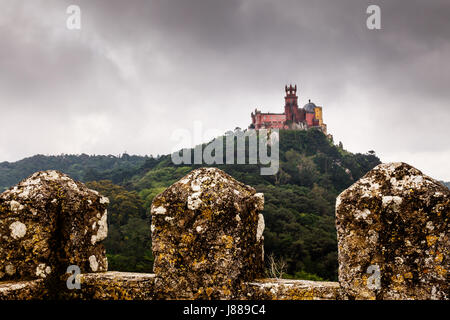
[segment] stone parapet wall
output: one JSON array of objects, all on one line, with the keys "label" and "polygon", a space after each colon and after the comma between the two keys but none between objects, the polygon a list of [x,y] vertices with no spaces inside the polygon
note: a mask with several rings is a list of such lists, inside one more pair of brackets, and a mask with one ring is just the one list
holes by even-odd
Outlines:
[{"label": "stone parapet wall", "polygon": [[[264,220],[263,215],[264,196],[216,168],[203,168],[192,171],[155,198],[152,205],[152,240],[155,259],[154,274],[145,274],[107,271],[107,258],[101,242],[106,236],[106,207],[109,200],[57,171],[39,172],[0,195],[0,300],[57,299],[105,300],[202,299],[280,300],[393,299],[449,299],[449,230],[450,190],[404,162],[379,165],[338,196],[336,203],[336,219],[339,260],[339,282],[274,279],[263,279],[264,256],[263,249]],[[81,288],[69,288],[70,274],[65,273],[69,265],[77,265],[80,273],[75,278]]]},{"label": "stone parapet wall", "polygon": [[340,287],[338,282],[313,281],[303,280],[273,279],[261,279],[246,284],[246,293],[241,299],[258,300],[337,300],[339,297],[339,291]]},{"label": "stone parapet wall", "polygon": [[[156,298],[155,293],[155,274],[115,272],[83,274],[79,275],[81,289],[71,291],[71,298],[85,300],[152,300]],[[338,299],[339,293],[339,284],[336,282],[329,282],[298,280],[272,279],[261,279],[242,284],[241,296],[234,298],[242,300],[333,300]],[[41,279],[35,280],[19,282],[0,282],[0,300],[19,299],[19,300],[38,299],[46,299],[45,283]]]},{"label": "stone parapet wall", "polygon": [[[81,274],[76,277],[80,282],[80,289],[65,289],[60,293],[65,299],[86,300],[150,300],[154,299],[154,294],[155,274],[121,272],[110,271],[110,272]],[[53,298],[47,289],[46,283],[42,278],[37,280],[0,282],[0,300],[43,300]]]},{"label": "stone parapet wall", "polygon": [[[80,280],[81,290],[73,290],[76,295],[75,298],[92,300],[150,300],[154,299],[155,274],[141,273],[133,273],[109,271],[111,272],[84,274],[80,275]],[[80,295],[77,291],[81,291]]]},{"label": "stone parapet wall", "polygon": [[45,283],[43,279],[36,279],[38,280],[18,281],[6,281],[0,282],[0,300],[41,300],[47,298],[48,294]]}]

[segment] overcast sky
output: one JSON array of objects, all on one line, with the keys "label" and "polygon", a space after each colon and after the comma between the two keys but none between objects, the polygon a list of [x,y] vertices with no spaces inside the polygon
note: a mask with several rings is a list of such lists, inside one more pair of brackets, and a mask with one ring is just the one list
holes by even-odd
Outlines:
[{"label": "overcast sky", "polygon": [[[299,86],[299,102],[302,106],[310,99],[323,108],[325,122],[336,143],[342,141],[347,151],[364,153],[373,149],[383,162],[405,161],[437,179],[450,180],[450,2],[446,0],[373,1],[349,0],[306,1],[294,0],[167,0],[141,1],[97,0],[45,1],[0,0],[0,161],[14,161],[36,154],[84,153],[93,154],[168,154],[177,142],[169,138],[177,128],[192,130],[197,119],[205,129],[215,129],[224,132],[237,126],[245,128],[250,124],[250,113],[257,107],[263,111],[283,112],[284,85],[291,83]],[[381,9],[381,30],[368,30],[366,26],[368,4],[378,4]],[[81,30],[66,29],[67,8],[71,3],[81,7]]]}]

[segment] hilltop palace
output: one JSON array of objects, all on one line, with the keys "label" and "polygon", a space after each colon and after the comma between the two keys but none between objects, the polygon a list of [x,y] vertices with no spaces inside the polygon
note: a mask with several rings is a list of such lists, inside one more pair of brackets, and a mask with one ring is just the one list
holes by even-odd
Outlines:
[{"label": "hilltop palace", "polygon": [[321,130],[325,134],[327,134],[327,126],[323,123],[322,110],[322,106],[317,106],[310,100],[302,109],[298,105],[297,86],[288,85],[290,86],[285,86],[285,90],[286,94],[285,99],[284,113],[263,113],[255,108],[255,113],[251,113],[252,122],[249,128],[252,129],[268,129],[272,128],[285,129],[305,130],[309,128],[316,128]]}]

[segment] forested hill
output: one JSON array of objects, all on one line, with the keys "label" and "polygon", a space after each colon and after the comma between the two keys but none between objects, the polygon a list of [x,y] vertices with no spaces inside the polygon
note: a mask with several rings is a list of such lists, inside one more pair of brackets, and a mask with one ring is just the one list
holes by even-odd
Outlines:
[{"label": "forested hill", "polygon": [[[254,187],[265,194],[265,207],[264,212],[266,227],[264,234],[266,261],[270,261],[271,256],[279,266],[285,265],[285,277],[335,280],[337,276],[337,247],[334,217],[334,209],[336,196],[380,162],[373,152],[365,154],[353,154],[346,151],[341,144],[337,146],[318,130],[299,131],[283,130],[280,134],[280,169],[275,176],[261,176],[259,165],[216,165],[221,169],[241,181]],[[124,155],[120,157],[107,156],[65,155],[63,156],[36,156],[13,163],[0,163],[0,188],[9,187],[34,172],[40,170],[56,169],[68,174],[74,178],[88,183],[89,187],[97,190],[110,198],[109,218],[109,234],[105,244],[107,248],[110,270],[151,272],[153,258],[151,254],[149,210],[153,197],[193,169],[201,166],[184,165],[178,166],[173,164],[169,155],[156,158]]]},{"label": "forested hill", "polygon": [[37,171],[46,170],[58,170],[70,175],[73,179],[83,181],[91,181],[99,178],[111,180],[116,183],[119,183],[135,174],[140,167],[149,159],[149,157],[133,156],[126,154],[120,156],[104,155],[91,156],[84,154],[79,155],[62,155],[54,156],[36,155],[13,163],[5,162],[0,162],[0,192],[15,184]]}]

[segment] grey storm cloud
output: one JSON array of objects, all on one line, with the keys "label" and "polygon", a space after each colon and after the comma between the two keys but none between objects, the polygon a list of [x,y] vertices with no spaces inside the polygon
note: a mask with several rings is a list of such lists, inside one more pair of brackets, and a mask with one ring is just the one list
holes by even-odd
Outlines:
[{"label": "grey storm cloud", "polygon": [[[282,111],[284,84],[295,83],[299,86],[300,104],[310,99],[324,107],[324,119],[336,142],[341,141],[351,152],[364,152],[374,149],[383,161],[406,161],[438,179],[450,180],[448,161],[450,157],[449,127],[450,75],[450,3],[445,0],[424,1],[296,0],[140,0],[126,1],[112,0],[44,1],[0,0],[0,136],[0,160],[12,161],[38,153],[50,154],[69,153],[116,154],[124,152],[143,154],[167,154],[176,142],[170,139],[172,132],[180,128],[191,129],[195,120],[200,120],[204,126],[224,132],[237,126],[246,127],[250,121],[250,112],[256,108],[273,112]],[[81,6],[82,30],[68,30],[66,8],[72,4]],[[366,9],[372,3],[381,7],[381,30],[368,30]]]}]

